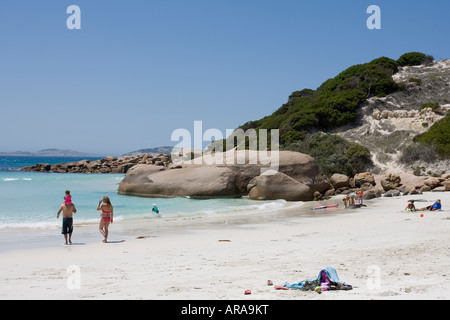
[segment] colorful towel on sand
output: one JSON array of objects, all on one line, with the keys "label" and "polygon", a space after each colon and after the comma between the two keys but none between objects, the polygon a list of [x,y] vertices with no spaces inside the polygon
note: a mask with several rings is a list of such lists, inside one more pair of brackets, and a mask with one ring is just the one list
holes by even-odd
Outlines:
[{"label": "colorful towel on sand", "polygon": [[[314,291],[316,287],[320,286],[325,283],[329,280],[328,286],[328,290],[351,290],[352,286],[340,281],[336,271],[334,267],[328,266],[321,270],[316,278],[293,283],[285,282],[284,287],[292,289],[296,289],[306,291],[310,290]],[[323,273],[325,273],[328,278],[329,279],[325,279]]]}]

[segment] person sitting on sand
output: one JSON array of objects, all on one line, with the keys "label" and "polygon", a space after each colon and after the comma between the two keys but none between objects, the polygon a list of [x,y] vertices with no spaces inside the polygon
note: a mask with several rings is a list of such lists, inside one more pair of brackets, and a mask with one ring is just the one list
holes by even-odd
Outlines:
[{"label": "person sitting on sand", "polygon": [[[63,212],[62,231],[61,233],[64,235],[65,239],[65,244],[72,244],[71,237],[72,237],[73,229],[73,213],[76,213],[77,211],[74,204],[71,202],[70,191],[69,192],[69,197],[67,197],[67,190],[66,192],[66,196],[64,200],[64,202],[57,213],[57,219],[59,219],[60,213]],[[69,234],[69,239],[68,237]]]},{"label": "person sitting on sand", "polygon": [[405,210],[412,211],[416,211],[415,205],[414,204],[414,200],[411,200],[407,205],[405,209]]},{"label": "person sitting on sand", "polygon": [[101,218],[99,228],[99,230],[104,237],[104,239],[102,242],[106,243],[108,238],[109,231],[109,227],[110,223],[113,223],[113,207],[108,196],[104,196],[102,200],[100,200],[97,209],[97,211],[102,211],[101,214]]},{"label": "person sitting on sand", "polygon": [[441,202],[439,198],[433,205],[425,207],[426,208],[417,209],[417,211],[427,211],[425,210],[432,211],[441,210],[442,208]]}]

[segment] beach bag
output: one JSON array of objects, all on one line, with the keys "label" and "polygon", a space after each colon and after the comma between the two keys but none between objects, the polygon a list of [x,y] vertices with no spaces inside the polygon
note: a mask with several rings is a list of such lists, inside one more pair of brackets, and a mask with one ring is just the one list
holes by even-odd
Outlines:
[{"label": "beach bag", "polygon": [[318,276],[313,279],[296,282],[293,283],[285,282],[284,287],[292,289],[296,289],[304,291],[310,291],[308,290],[314,291],[316,287],[321,285],[323,283],[328,286],[328,290],[352,290],[352,286],[347,284],[344,282],[340,281],[336,271],[334,267],[328,266],[319,272]]}]

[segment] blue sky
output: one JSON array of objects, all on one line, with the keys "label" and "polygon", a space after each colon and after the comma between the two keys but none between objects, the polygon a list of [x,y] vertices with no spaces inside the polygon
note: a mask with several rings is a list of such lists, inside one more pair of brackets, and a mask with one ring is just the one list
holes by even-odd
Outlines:
[{"label": "blue sky", "polygon": [[[216,128],[224,133],[250,120],[255,120],[272,113],[282,105],[293,91],[309,88],[315,89],[323,82],[350,66],[384,56],[396,59],[405,52],[418,51],[433,55],[437,59],[450,58],[450,43],[447,39],[450,30],[449,1],[385,0],[306,1],[294,0],[117,0],[113,1],[61,0],[0,0],[0,151],[35,151],[47,148],[71,149],[85,152],[117,155],[143,148],[178,144],[171,141],[171,134],[177,127],[193,131],[194,120],[203,121],[203,129]],[[378,5],[381,9],[381,30],[369,30],[366,26],[368,5]],[[81,10],[81,30],[69,30],[66,25],[68,5],[78,5]]]}]

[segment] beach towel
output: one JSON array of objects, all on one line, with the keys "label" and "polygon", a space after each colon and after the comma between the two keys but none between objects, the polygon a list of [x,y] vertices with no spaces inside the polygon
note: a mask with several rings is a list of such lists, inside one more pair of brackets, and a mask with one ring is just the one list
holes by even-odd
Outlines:
[{"label": "beach towel", "polygon": [[285,288],[307,291],[309,290],[314,291],[316,287],[326,285],[328,290],[351,290],[352,286],[347,284],[344,282],[340,281],[335,268],[330,266],[327,266],[320,271],[317,277],[309,280],[305,280],[291,283],[287,282],[284,285]]}]

